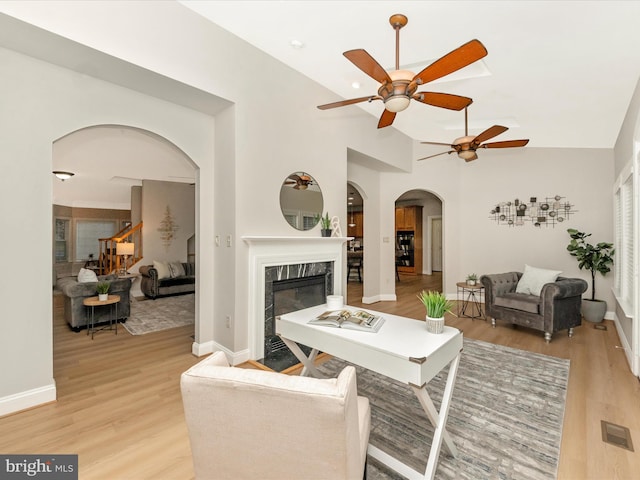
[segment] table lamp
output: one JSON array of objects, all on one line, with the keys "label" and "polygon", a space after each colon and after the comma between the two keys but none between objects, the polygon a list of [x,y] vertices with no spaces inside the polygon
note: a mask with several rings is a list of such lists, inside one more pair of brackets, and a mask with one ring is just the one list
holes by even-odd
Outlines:
[{"label": "table lamp", "polygon": [[120,271],[122,275],[127,275],[127,260],[129,256],[134,254],[135,247],[135,243],[126,243],[122,242],[116,244],[116,254],[123,257],[122,266]]}]

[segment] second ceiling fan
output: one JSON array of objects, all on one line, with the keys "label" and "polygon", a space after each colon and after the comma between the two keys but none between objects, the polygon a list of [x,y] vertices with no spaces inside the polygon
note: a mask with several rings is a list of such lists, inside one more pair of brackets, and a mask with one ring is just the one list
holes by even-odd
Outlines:
[{"label": "second ceiling fan", "polygon": [[482,58],[487,55],[487,51],[480,41],[474,39],[440,58],[416,74],[408,70],[400,70],[399,63],[399,31],[408,23],[406,15],[396,14],[390,17],[389,21],[396,33],[396,52],[395,70],[387,72],[370,54],[363,49],[357,49],[344,52],[343,55],[362,71],[382,85],[378,88],[378,94],[336,102],[318,106],[322,110],[345,106],[367,101],[383,100],[385,107],[377,127],[382,128],[392,124],[397,113],[407,108],[412,99],[433,106],[455,110],[461,110],[472,103],[472,98],[451,94],[432,92],[416,92],[419,86],[450,74]]},{"label": "second ceiling fan", "polygon": [[421,142],[422,144],[441,145],[445,145],[451,148],[451,150],[432,155],[418,159],[423,160],[446,154],[450,154],[456,152],[458,156],[468,162],[472,161],[478,158],[476,151],[479,148],[500,148],[523,147],[530,141],[528,139],[500,141],[501,142],[482,143],[508,130],[508,128],[500,125],[495,125],[485,130],[477,136],[469,136],[468,131],[468,117],[467,110],[465,107],[465,136],[455,139],[452,144],[437,142]]}]

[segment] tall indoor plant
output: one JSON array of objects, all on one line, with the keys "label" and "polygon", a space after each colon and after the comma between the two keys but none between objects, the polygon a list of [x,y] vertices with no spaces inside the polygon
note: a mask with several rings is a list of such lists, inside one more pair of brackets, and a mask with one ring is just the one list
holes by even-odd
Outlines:
[{"label": "tall indoor plant", "polygon": [[592,284],[591,293],[591,299],[583,299],[582,306],[582,313],[585,320],[596,323],[603,321],[607,306],[606,301],[595,298],[595,282],[596,272],[600,272],[603,276],[610,272],[615,250],[612,243],[604,242],[600,242],[595,245],[590,244],[585,240],[592,235],[573,229],[568,229],[571,240],[567,248],[570,254],[577,258],[579,269],[590,270]]}]

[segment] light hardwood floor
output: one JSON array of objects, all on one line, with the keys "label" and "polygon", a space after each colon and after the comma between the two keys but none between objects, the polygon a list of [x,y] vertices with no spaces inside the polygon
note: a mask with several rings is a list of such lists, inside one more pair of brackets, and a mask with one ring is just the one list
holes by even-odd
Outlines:
[{"label": "light hardwood floor", "polygon": [[[190,354],[192,327],[183,327],[141,336],[131,336],[121,328],[117,336],[110,332],[99,332],[93,341],[83,333],[70,332],[62,318],[60,297],[54,296],[54,372],[58,393],[57,402],[0,419],[0,453],[70,453],[79,454],[80,479],[193,479],[189,445],[179,389],[179,374],[199,360]],[[631,375],[622,351],[616,348],[619,340],[612,322],[605,322],[608,331],[595,330],[590,324],[577,328],[572,340],[559,333],[548,346],[539,333],[502,324],[493,330],[487,322],[447,316],[447,324],[460,328],[467,337],[570,359],[571,365],[558,479],[578,480],[589,479],[599,480],[640,478],[640,455],[602,442],[600,431],[600,419],[630,427],[636,448],[640,448],[640,383]],[[422,289],[438,288],[439,276],[403,276],[397,290],[398,302],[383,302],[368,306],[378,310],[423,320],[425,311],[415,296]],[[348,286],[349,303],[357,306],[362,293],[361,284],[350,282]]]}]

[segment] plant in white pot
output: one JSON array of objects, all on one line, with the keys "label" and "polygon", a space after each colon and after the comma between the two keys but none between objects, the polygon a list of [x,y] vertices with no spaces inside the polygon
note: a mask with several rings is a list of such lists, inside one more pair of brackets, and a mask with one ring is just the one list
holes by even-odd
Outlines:
[{"label": "plant in white pot", "polygon": [[606,301],[595,298],[595,284],[596,272],[600,272],[603,276],[610,272],[615,250],[612,243],[604,242],[600,242],[595,245],[589,244],[585,239],[592,235],[573,229],[568,229],[571,240],[567,248],[570,254],[577,259],[579,269],[589,270],[591,274],[592,285],[591,292],[591,299],[583,299],[582,304],[582,314],[585,320],[595,323],[601,322],[604,318],[607,307]]},{"label": "plant in white pot", "polygon": [[444,326],[444,315],[452,310],[453,305],[446,297],[443,293],[435,291],[423,291],[418,296],[425,307],[426,313],[427,330],[431,333],[442,333]]},{"label": "plant in white pot", "polygon": [[467,285],[472,286],[476,285],[478,278],[476,274],[474,273],[472,273],[467,276],[466,281]]},{"label": "plant in white pot", "polygon": [[102,281],[97,283],[96,288],[96,292],[98,293],[98,297],[99,301],[104,301],[108,299],[108,292],[110,288],[110,282],[104,281]]}]

